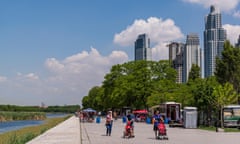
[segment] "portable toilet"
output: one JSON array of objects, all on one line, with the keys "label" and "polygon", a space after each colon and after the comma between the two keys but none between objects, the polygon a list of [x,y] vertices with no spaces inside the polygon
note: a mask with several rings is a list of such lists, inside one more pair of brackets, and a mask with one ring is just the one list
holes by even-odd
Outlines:
[{"label": "portable toilet", "polygon": [[183,114],[184,128],[197,128],[197,108],[195,107],[184,107]]}]

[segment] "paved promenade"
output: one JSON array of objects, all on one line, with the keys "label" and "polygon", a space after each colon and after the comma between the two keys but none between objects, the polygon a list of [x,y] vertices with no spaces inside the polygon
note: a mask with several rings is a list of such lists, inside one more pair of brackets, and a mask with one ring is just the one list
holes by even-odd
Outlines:
[{"label": "paved promenade", "polygon": [[106,130],[103,119],[101,123],[79,123],[79,119],[75,117],[71,117],[71,118],[40,136],[36,138],[27,144],[236,144],[240,143],[240,133],[235,133],[213,132],[196,129],[172,128],[167,127],[167,134],[170,140],[156,140],[154,137],[154,133],[152,129],[152,125],[147,124],[143,123],[135,123],[135,138],[126,139],[122,138],[123,134],[124,126],[125,124],[122,123],[121,119],[114,121],[113,125],[112,136],[106,136],[105,131]]},{"label": "paved promenade", "polygon": [[79,121],[77,117],[73,116],[74,117],[71,117],[65,121],[61,123],[55,127],[51,129],[27,143],[28,144],[81,144],[80,133],[80,125]]}]

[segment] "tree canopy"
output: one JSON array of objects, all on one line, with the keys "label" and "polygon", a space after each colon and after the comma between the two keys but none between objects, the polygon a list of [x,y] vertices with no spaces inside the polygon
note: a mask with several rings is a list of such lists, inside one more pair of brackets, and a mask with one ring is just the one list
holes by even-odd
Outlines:
[{"label": "tree canopy", "polygon": [[[105,75],[102,87],[102,92],[98,92],[98,94],[94,93],[89,93],[88,97],[84,97],[82,102],[84,107],[87,105],[93,107],[99,105],[95,103],[94,97],[99,99],[98,103],[105,109],[110,108],[120,108],[125,106],[129,107],[140,108],[145,108],[152,105],[153,103],[147,101],[149,96],[156,94],[162,88],[164,89],[165,86],[175,85],[176,71],[172,68],[170,66],[168,61],[161,61],[157,62],[140,60],[141,61],[133,61],[126,63],[122,64],[114,65],[109,73]],[[160,99],[164,95],[158,95],[157,98]],[[91,88],[90,92],[94,90]]]},{"label": "tree canopy", "polygon": [[219,56],[216,60],[216,68],[215,75],[218,81],[223,84],[227,82],[233,84],[234,88],[238,94],[240,91],[240,52],[240,48],[238,47],[233,47],[230,43],[229,41],[226,41],[224,45],[224,48],[222,52],[222,56],[220,59]]}]

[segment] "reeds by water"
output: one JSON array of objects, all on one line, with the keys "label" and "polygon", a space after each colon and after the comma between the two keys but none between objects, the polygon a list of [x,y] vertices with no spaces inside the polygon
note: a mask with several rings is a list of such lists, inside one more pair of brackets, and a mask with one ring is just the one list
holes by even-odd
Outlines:
[{"label": "reeds by water", "polygon": [[5,121],[21,120],[42,120],[46,119],[46,114],[43,112],[12,112],[4,111],[0,111],[0,122]]}]

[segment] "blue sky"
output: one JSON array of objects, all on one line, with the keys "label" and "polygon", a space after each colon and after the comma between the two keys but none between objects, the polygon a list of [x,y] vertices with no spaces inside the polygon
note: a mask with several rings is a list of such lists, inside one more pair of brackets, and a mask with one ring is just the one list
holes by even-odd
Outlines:
[{"label": "blue sky", "polygon": [[150,0],[146,1],[132,0],[123,0],[119,1],[109,0],[99,1],[101,0],[42,0],[38,1],[26,0],[16,1],[2,0],[0,3],[0,64],[0,104],[38,105],[42,102],[48,105],[81,104],[82,97],[88,94],[88,90],[97,85],[101,85],[105,74],[108,73],[112,65],[133,60],[134,56],[134,42],[139,34],[144,33],[148,33],[150,37],[154,60],[168,59],[168,50],[165,45],[172,41],[185,42],[186,35],[190,33],[195,33],[199,34],[202,48],[204,24],[204,18],[209,12],[209,5],[214,4],[221,9],[223,26],[227,30],[228,38],[232,43],[235,43],[240,32],[240,0]]}]

